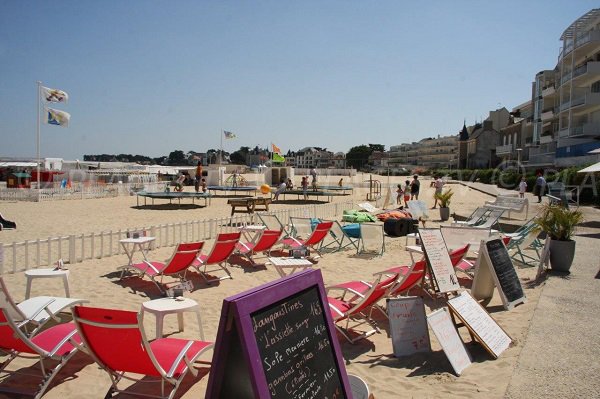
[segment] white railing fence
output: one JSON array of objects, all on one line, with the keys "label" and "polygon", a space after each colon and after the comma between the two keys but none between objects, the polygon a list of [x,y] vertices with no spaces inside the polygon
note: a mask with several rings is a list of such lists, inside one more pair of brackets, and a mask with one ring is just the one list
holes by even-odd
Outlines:
[{"label": "white railing fence", "polygon": [[[144,230],[148,236],[157,237],[152,244],[151,249],[174,246],[182,242],[200,241],[214,239],[218,233],[237,231],[239,226],[258,222],[253,214],[203,220],[198,220],[164,224],[121,230],[114,230],[83,234],[54,237],[44,239],[28,240],[22,242],[0,243],[0,275],[19,272],[40,267],[47,267],[53,265],[58,259],[62,259],[66,263],[73,264],[78,263],[91,259],[99,259],[116,255],[125,254],[119,240],[125,238],[128,232]],[[288,220],[290,216],[310,217],[331,219],[341,216],[344,210],[352,209],[354,205],[352,201],[347,202],[308,205],[301,208],[293,208],[272,212],[283,220]]]}]

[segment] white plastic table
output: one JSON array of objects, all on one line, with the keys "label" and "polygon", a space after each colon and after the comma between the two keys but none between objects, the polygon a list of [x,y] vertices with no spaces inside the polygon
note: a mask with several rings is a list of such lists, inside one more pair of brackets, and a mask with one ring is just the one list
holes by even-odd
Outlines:
[{"label": "white plastic table", "polygon": [[133,257],[136,251],[140,251],[145,261],[147,260],[146,255],[150,248],[151,243],[157,238],[151,237],[147,236],[149,237],[129,238],[123,239],[119,241],[128,257],[128,266],[131,266],[133,263]]},{"label": "white plastic table", "polygon": [[25,275],[27,280],[26,287],[25,299],[30,299],[31,287],[32,281],[37,278],[62,278],[65,291],[66,297],[70,297],[69,283],[68,279],[69,275],[69,270],[65,269],[59,269],[57,270],[49,268],[43,268],[39,269],[33,269],[25,271]]},{"label": "white plastic table", "polygon": [[[305,258],[279,257],[268,257],[269,260],[281,277],[285,277],[286,275],[290,275],[297,271],[305,270],[313,266],[312,262]],[[288,271],[288,273],[285,272]]]},{"label": "white plastic table", "polygon": [[177,314],[178,320],[178,327],[180,332],[184,330],[183,312],[195,312],[196,314],[201,339],[204,340],[204,336],[202,327],[200,309],[197,302],[189,298],[179,297],[182,299],[168,298],[162,298],[144,302],[142,305],[142,318],[145,312],[154,314],[156,318],[156,338],[161,338],[163,335],[163,320],[165,315],[174,313]]}]

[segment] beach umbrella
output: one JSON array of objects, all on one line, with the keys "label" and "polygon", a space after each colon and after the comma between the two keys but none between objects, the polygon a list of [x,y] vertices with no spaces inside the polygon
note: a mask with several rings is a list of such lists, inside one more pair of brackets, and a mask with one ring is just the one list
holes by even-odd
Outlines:
[{"label": "beach umbrella", "polygon": [[577,173],[589,173],[600,172],[600,162],[597,163],[578,171]]}]

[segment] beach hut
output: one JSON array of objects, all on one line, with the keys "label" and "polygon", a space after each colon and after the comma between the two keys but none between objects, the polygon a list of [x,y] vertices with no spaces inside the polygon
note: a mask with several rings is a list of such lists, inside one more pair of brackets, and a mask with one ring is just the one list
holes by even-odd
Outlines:
[{"label": "beach hut", "polygon": [[7,188],[30,188],[31,184],[31,174],[24,172],[13,172],[8,175],[7,184]]}]

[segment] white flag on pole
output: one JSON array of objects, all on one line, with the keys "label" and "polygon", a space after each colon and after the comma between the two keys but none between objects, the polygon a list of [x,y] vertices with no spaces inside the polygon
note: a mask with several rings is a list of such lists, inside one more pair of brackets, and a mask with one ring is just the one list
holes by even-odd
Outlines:
[{"label": "white flag on pole", "polygon": [[238,137],[233,133],[228,131],[224,131],[224,135],[225,139],[232,139]]},{"label": "white flag on pole", "polygon": [[42,97],[48,102],[67,103],[68,99],[68,94],[64,91],[56,89],[46,88],[48,87],[41,86],[42,93]]},{"label": "white flag on pole", "polygon": [[64,127],[68,127],[70,119],[70,114],[66,112],[50,108],[45,108],[46,116],[44,119],[45,124],[55,125]]}]

